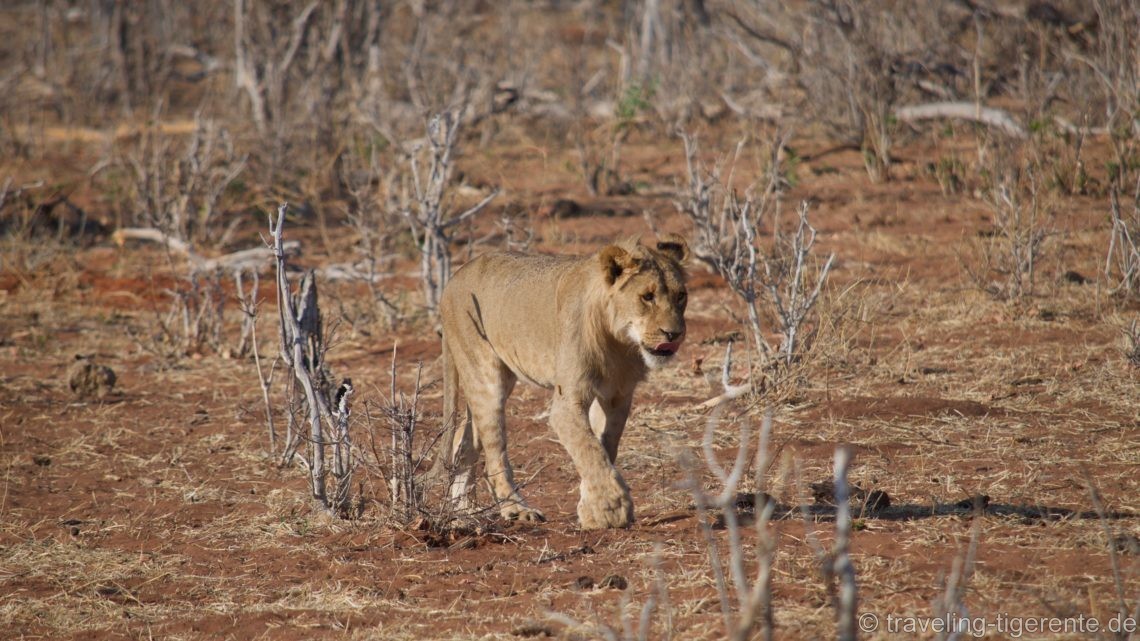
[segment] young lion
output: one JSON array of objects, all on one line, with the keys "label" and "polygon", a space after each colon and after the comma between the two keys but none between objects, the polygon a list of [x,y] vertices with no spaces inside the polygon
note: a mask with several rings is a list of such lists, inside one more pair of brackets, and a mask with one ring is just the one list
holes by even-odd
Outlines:
[{"label": "young lion", "polygon": [[461,390],[467,403],[467,419],[460,430],[449,430],[441,442],[450,449],[450,456],[438,455],[431,475],[438,476],[450,461],[456,473],[449,492],[454,500],[465,503],[479,447],[485,455],[485,468],[504,517],[528,521],[546,520],[542,513],[526,504],[517,491],[506,449],[504,406],[518,378],[554,391],[549,421],[573,461],[581,480],[577,513],[583,529],[628,526],[633,520],[633,505],[627,485],[614,465],[636,385],[645,378],[648,371],[670,361],[686,335],[684,315],[687,299],[682,263],[689,252],[684,240],[670,234],[651,248],[634,241],[607,246],[594,255],[583,257],[548,256],[501,252],[481,256],[458,271],[447,285],[440,304],[443,330],[444,424],[455,426]]}]

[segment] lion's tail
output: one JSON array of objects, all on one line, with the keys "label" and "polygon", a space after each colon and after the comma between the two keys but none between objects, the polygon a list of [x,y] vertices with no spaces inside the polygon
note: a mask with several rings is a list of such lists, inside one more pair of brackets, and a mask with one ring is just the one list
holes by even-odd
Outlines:
[{"label": "lion's tail", "polygon": [[436,445],[436,454],[431,468],[428,474],[428,478],[433,481],[447,480],[454,465],[453,456],[455,447],[454,443],[460,394],[458,376],[458,371],[445,334],[442,339],[443,399],[442,432]]}]

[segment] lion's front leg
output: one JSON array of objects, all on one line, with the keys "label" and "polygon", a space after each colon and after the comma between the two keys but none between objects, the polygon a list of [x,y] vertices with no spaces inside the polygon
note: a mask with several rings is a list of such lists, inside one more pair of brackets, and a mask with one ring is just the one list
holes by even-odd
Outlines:
[{"label": "lion's front leg", "polygon": [[[557,393],[551,411],[551,423],[563,446],[568,451],[580,477],[580,498],[577,511],[581,527],[585,529],[595,529],[629,526],[633,521],[633,504],[628,487],[621,475],[613,465],[607,450],[591,428],[587,403],[583,398]],[[616,439],[613,447],[616,455]]]},{"label": "lion's front leg", "polygon": [[592,430],[603,446],[611,463],[615,465],[619,446],[629,415],[632,401],[632,393],[621,393],[605,397],[599,397],[595,399],[589,410],[589,419]]}]

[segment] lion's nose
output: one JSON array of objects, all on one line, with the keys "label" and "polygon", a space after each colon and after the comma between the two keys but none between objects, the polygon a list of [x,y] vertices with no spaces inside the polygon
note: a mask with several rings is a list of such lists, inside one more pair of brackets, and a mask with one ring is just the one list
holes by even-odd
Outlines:
[{"label": "lion's nose", "polygon": [[668,342],[673,342],[679,338],[684,334],[684,330],[678,331],[670,331],[662,329],[662,333],[665,337]]}]

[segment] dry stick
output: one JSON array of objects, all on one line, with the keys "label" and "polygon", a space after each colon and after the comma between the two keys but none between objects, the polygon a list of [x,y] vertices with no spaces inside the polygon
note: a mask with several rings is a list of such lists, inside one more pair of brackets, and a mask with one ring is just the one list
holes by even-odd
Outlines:
[{"label": "dry stick", "polygon": [[761,632],[763,641],[772,641],[774,634],[774,615],[771,592],[771,583],[772,569],[776,549],[775,542],[768,532],[767,527],[774,513],[775,501],[770,499],[765,491],[763,476],[769,461],[768,449],[771,438],[772,414],[769,409],[764,415],[758,440],[756,459],[755,459],[757,483],[753,506],[754,511],[758,502],[763,501],[764,506],[755,520],[756,533],[759,552],[757,575],[754,581],[747,606],[743,608],[743,616],[748,618],[747,626],[742,624],[739,628],[750,630],[756,623],[757,617],[762,625]]},{"label": "dry stick", "polygon": [[[690,489],[693,494],[699,523],[704,537],[709,560],[718,594],[722,616],[726,632],[733,630],[729,595],[719,551],[712,533],[711,525],[706,517],[708,506],[708,498],[705,494],[695,473],[690,470]],[[719,407],[709,419],[706,425],[706,431],[703,442],[708,443],[705,456],[706,462],[716,473],[719,469],[719,476],[724,476],[724,472],[715,461],[715,454],[712,461],[708,461],[708,453],[711,449],[712,432],[719,417]]]},{"label": "dry stick", "polygon": [[[396,398],[396,362],[398,346],[398,341],[393,344],[392,361],[390,371],[390,400],[391,442],[390,451],[392,476],[389,480],[389,491],[392,505],[395,506],[401,503],[400,495],[401,489],[398,479],[400,474],[400,460],[398,454],[398,422],[396,413],[398,406]],[[406,511],[403,516],[407,517]]]},{"label": "dry stick", "polygon": [[269,393],[278,360],[276,356],[271,364],[268,378],[264,375],[260,358],[256,330],[259,277],[255,270],[254,275],[254,280],[248,299],[245,295],[241,279],[242,271],[236,273],[238,295],[241,297],[242,310],[251,318],[250,329],[253,353],[265,408],[270,448],[270,456],[274,457],[277,453],[277,437]]},{"label": "dry stick", "polygon": [[416,487],[414,454],[413,452],[415,433],[418,426],[418,411],[419,397],[421,389],[422,361],[417,363],[417,370],[412,402],[405,421],[403,434],[404,440],[402,453],[403,457],[405,493],[410,506],[414,509],[419,507],[418,487]]},{"label": "dry stick", "polygon": [[255,127],[259,133],[264,133],[266,122],[264,102],[259,89],[254,69],[247,57],[245,42],[245,0],[234,0],[235,72],[235,84],[237,88],[245,91],[251,103],[251,109]]},{"label": "dry stick", "polygon": [[857,634],[856,620],[857,592],[854,567],[849,554],[851,527],[851,520],[849,500],[848,469],[852,457],[851,450],[847,447],[840,447],[835,450],[834,461],[834,489],[837,506],[836,513],[836,539],[833,553],[834,559],[832,572],[840,579],[839,598],[837,610],[838,641],[855,641]]},{"label": "dry stick", "polygon": [[[723,489],[717,497],[707,497],[694,477],[690,482],[719,595],[726,632],[731,639],[742,641],[751,638],[752,631],[758,623],[762,623],[763,638],[771,640],[774,628],[771,601],[771,571],[774,546],[765,531],[774,511],[774,504],[766,499],[756,519],[757,534],[761,550],[759,557],[756,578],[750,585],[745,571],[744,548],[740,535],[740,527],[736,512],[737,489],[751,457],[751,430],[748,423],[741,425],[740,444],[732,470],[727,472],[717,460],[711,444],[718,417],[714,414],[708,422],[702,444],[706,466],[723,483]],[[711,527],[704,515],[712,498],[711,503],[720,510],[728,537],[728,569],[735,593],[736,613],[732,608],[727,579]],[[757,446],[765,450],[770,439],[771,416],[768,412],[763,419]],[[758,455],[758,460],[767,460],[766,452]]]}]

